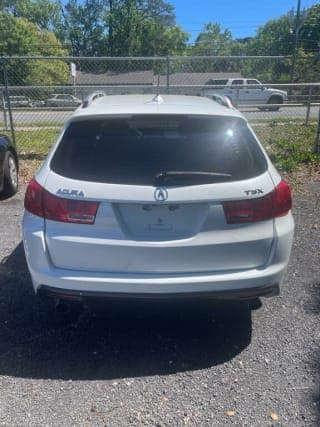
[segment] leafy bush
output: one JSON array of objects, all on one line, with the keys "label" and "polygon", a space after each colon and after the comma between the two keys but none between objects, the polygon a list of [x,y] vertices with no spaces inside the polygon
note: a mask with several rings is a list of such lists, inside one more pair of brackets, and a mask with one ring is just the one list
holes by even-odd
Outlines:
[{"label": "leafy bush", "polygon": [[314,153],[314,147],[316,132],[316,124],[306,126],[301,123],[292,122],[282,123],[273,121],[266,125],[254,126],[256,133],[264,145],[271,159],[279,170],[291,171],[301,164],[314,163],[320,163],[320,157]]}]

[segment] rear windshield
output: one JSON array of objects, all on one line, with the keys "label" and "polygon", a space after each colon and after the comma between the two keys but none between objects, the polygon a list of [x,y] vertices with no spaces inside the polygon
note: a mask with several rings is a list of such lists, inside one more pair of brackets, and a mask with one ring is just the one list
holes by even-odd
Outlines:
[{"label": "rear windshield", "polygon": [[[246,179],[259,175],[265,171],[267,166],[265,157],[244,120],[238,118],[176,115],[152,115],[144,116],[136,116],[76,121],[69,124],[51,162],[51,169],[60,175],[74,179],[107,183],[142,185],[154,185],[155,175],[171,171],[216,173],[229,176],[218,176],[219,181],[240,180]],[[181,185],[190,185],[200,183],[188,173],[185,182],[181,181]]]}]

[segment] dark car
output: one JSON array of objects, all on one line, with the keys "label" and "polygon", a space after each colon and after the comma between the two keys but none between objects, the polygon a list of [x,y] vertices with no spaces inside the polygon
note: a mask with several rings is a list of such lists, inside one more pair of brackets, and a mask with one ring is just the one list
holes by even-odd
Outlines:
[{"label": "dark car", "polygon": [[82,104],[82,100],[70,94],[50,94],[48,99],[45,102],[46,106],[51,107],[77,107],[81,105]]},{"label": "dark car", "polygon": [[[10,96],[10,107],[13,108],[19,108],[32,107],[33,105],[33,104],[30,98],[26,96]],[[8,108],[8,103],[6,100],[5,104],[5,108]]]},{"label": "dark car", "polygon": [[18,171],[19,167],[18,160],[15,144],[9,140],[9,138],[3,135],[0,135],[0,200],[6,198],[13,196],[17,192],[18,188]]}]

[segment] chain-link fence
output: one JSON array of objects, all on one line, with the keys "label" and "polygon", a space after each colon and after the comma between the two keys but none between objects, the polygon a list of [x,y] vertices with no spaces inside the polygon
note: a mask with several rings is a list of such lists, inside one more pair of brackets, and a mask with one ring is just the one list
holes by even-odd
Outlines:
[{"label": "chain-link fence", "polygon": [[2,87],[0,105],[0,131],[10,133],[15,139],[20,153],[35,151],[44,155],[56,137],[64,122],[89,94],[96,91],[103,91],[107,95],[138,93],[152,94],[157,93],[181,94],[214,97],[218,95],[227,96],[231,101],[248,119],[266,145],[270,144],[275,127],[282,126],[283,130],[306,124],[313,126],[315,140],[317,131],[316,125],[320,103],[320,83],[315,82],[309,83],[290,84],[282,82],[290,73],[291,62],[285,57],[231,57],[168,57],[134,58],[24,57],[1,57],[0,83]]}]

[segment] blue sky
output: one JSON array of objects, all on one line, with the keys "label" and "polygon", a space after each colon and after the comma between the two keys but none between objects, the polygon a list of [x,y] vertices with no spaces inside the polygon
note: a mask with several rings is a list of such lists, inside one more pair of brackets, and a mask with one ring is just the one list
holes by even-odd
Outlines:
[{"label": "blue sky", "polygon": [[[206,22],[219,22],[223,29],[230,29],[234,38],[240,38],[255,35],[257,28],[270,19],[276,18],[294,8],[296,10],[298,0],[201,0],[169,0],[175,7],[177,23],[190,33],[192,43]],[[320,1],[308,0],[301,0],[301,8],[307,8]]]}]

